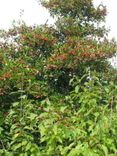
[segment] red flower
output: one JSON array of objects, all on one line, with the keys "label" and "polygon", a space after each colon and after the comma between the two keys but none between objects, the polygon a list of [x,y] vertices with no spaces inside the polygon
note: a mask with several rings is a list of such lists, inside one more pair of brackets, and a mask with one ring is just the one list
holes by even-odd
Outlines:
[{"label": "red flower", "polygon": [[58,56],[57,59],[62,60],[63,60],[67,59],[67,55],[66,54],[62,54]]},{"label": "red flower", "polygon": [[76,55],[76,52],[74,51],[69,52],[70,55]]}]

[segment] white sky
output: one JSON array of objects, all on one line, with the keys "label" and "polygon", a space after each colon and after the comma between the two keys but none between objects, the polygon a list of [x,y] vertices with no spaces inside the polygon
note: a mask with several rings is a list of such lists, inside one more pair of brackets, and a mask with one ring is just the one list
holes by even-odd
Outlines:
[{"label": "white sky", "polygon": [[24,11],[22,17],[22,18],[28,25],[37,24],[41,24],[45,23],[48,18],[49,18],[49,23],[52,23],[53,20],[51,19],[50,18],[48,11],[44,8],[40,6],[38,2],[36,1],[38,0],[0,0],[0,28],[2,28],[6,29],[10,27],[12,22],[14,21],[12,20],[16,20],[16,21],[20,19],[20,16],[23,9]]},{"label": "white sky", "polygon": [[[46,9],[41,7],[38,3],[37,0],[0,0],[0,29],[5,29],[9,28],[13,20],[17,20],[20,19],[20,14],[21,10],[25,10],[24,11],[22,18],[28,25],[35,24],[41,24],[45,23],[48,18],[49,20],[48,24],[49,23],[52,23],[53,21],[54,20],[50,19],[49,14]],[[117,41],[117,24],[116,20],[117,12],[117,0],[94,0],[96,5],[102,2],[107,6],[108,11],[107,22],[107,26],[109,26],[111,28],[110,37],[115,37]]]}]

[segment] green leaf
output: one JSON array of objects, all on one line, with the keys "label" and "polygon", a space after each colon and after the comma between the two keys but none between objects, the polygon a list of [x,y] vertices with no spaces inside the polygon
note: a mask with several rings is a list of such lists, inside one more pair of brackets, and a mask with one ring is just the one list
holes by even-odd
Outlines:
[{"label": "green leaf", "polygon": [[106,146],[105,145],[101,145],[102,148],[104,152],[105,156],[108,156],[108,150]]},{"label": "green leaf", "polygon": [[30,119],[33,120],[35,119],[37,115],[33,113],[30,113]]},{"label": "green leaf", "polygon": [[53,131],[56,136],[58,132],[58,128],[56,124],[55,124],[53,128]]},{"label": "green leaf", "polygon": [[16,133],[13,137],[12,139],[15,140],[18,136],[19,138],[20,133]]},{"label": "green leaf", "polygon": [[79,90],[79,86],[76,86],[75,89],[75,93],[78,93]]},{"label": "green leaf", "polygon": [[20,148],[22,147],[22,143],[18,143],[20,144],[14,144],[12,148],[13,151],[15,151]]},{"label": "green leaf", "polygon": [[18,98],[20,99],[26,99],[27,95],[23,95]]},{"label": "green leaf", "polygon": [[26,145],[25,150],[27,151],[31,149],[32,144],[30,142]]},{"label": "green leaf", "polygon": [[28,145],[26,144],[29,143],[25,140],[22,142],[22,146]]}]

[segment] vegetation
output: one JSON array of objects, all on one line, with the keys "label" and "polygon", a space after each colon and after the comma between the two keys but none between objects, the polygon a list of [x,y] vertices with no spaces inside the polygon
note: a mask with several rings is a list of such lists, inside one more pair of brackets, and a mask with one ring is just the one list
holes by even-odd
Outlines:
[{"label": "vegetation", "polygon": [[41,1],[42,5],[49,9],[51,15],[56,18],[55,26],[48,26],[47,24],[38,26],[28,26],[24,23],[17,25],[7,31],[1,30],[0,57],[0,155],[3,156],[83,156],[117,156],[117,97],[116,70],[112,68],[107,59],[115,55],[117,48],[116,42],[113,40],[109,41],[107,37],[107,31],[103,25],[106,14],[106,7],[102,5],[95,8],[92,0],[69,0],[68,5],[66,0],[50,0],[48,1]]}]

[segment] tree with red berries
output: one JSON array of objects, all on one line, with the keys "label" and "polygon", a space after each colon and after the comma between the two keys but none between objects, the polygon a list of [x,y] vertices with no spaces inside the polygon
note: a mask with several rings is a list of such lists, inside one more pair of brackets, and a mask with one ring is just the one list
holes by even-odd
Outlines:
[{"label": "tree with red berries", "polygon": [[[69,82],[69,75],[78,74],[76,75],[82,76],[86,68],[87,67],[88,67],[92,70],[96,70],[98,72],[107,72],[109,68],[109,64],[107,60],[109,58],[113,56],[116,52],[116,46],[114,41],[109,41],[107,37],[108,35],[108,31],[105,27],[104,24],[107,13],[106,7],[102,4],[101,3],[98,7],[94,7],[93,0],[58,0],[51,0],[47,1],[45,0],[41,0],[42,5],[48,9],[52,17],[55,17],[56,21],[55,24],[55,28],[57,32],[57,37],[58,41],[50,57],[48,57],[46,65],[46,69],[48,70],[61,72],[59,79],[61,79],[59,83],[59,85],[61,84],[61,80],[64,81],[68,79]],[[65,85],[68,85],[68,81],[67,84]]]}]

